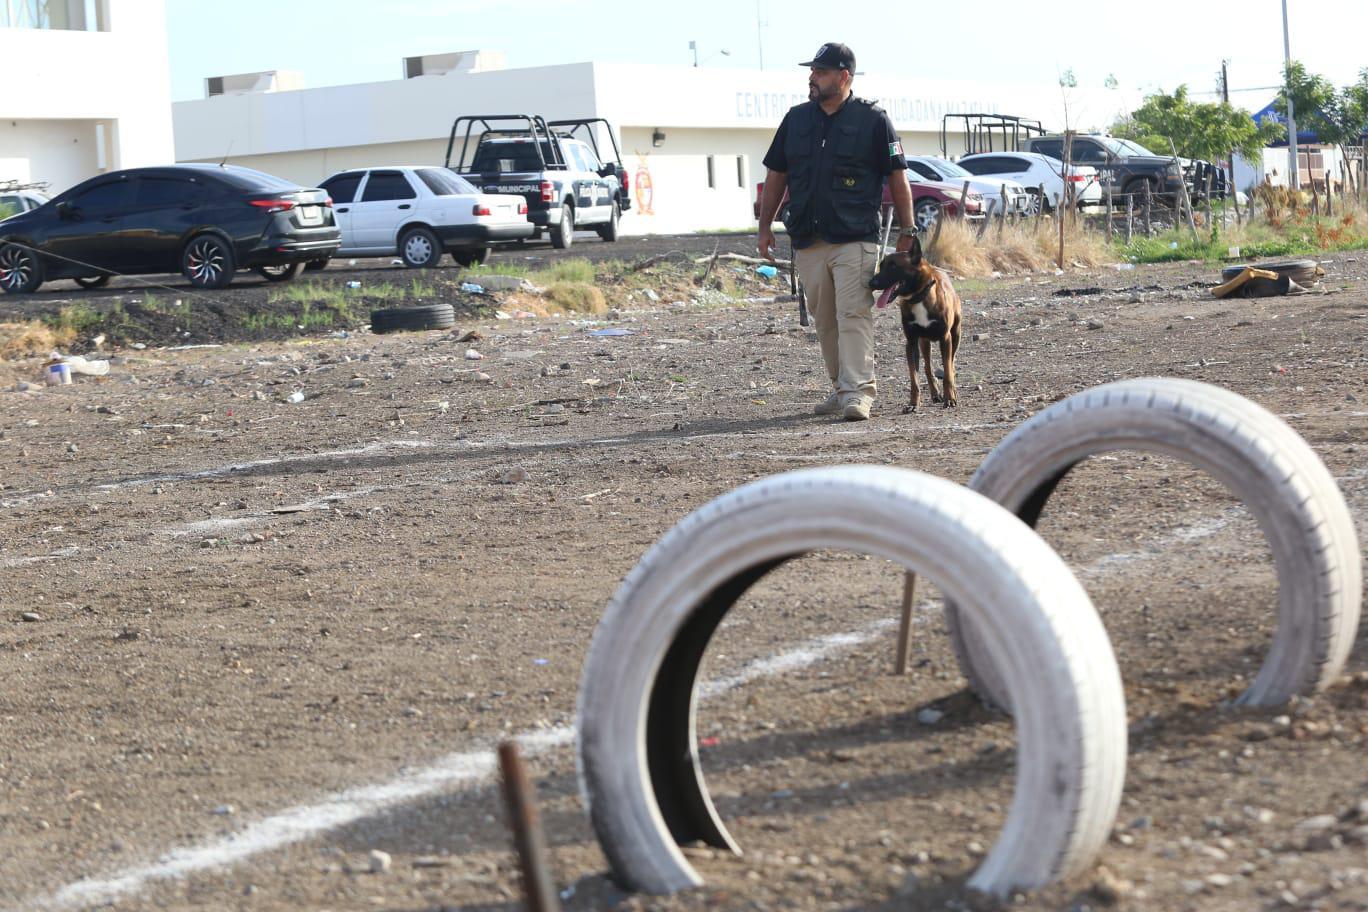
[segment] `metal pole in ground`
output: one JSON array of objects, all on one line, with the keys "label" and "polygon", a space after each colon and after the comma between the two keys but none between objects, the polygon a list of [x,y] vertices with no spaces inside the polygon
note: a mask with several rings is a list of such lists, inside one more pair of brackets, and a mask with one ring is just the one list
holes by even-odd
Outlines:
[{"label": "metal pole in ground", "polygon": [[510,823],[522,872],[528,912],[560,912],[559,900],[549,865],[549,853],[536,809],[534,791],[525,771],[517,743],[510,740],[499,744],[498,753]]},{"label": "metal pole in ground", "polygon": [[1112,242],[1113,238],[1113,222],[1114,218],[1113,201],[1112,184],[1108,183],[1106,189],[1105,212],[1106,210],[1106,239],[1109,246]]}]

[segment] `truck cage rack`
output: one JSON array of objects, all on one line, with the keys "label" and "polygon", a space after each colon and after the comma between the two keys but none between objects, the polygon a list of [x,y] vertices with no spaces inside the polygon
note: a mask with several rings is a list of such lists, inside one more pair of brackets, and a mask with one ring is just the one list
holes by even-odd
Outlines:
[{"label": "truck cage rack", "polygon": [[[467,171],[467,154],[476,152],[486,137],[524,137],[532,141],[543,171],[548,167],[567,167],[557,143],[547,142],[553,135],[587,140],[600,162],[604,161],[594,126],[602,124],[613,147],[614,156],[610,163],[617,174],[622,166],[620,149],[610,123],[605,118],[573,118],[547,121],[540,115],[518,114],[491,114],[487,115],[463,115],[456,118],[450,132],[444,165],[448,170]],[[453,154],[458,135],[462,136],[461,155],[453,162]],[[546,152],[549,148],[552,158],[551,162],[546,159]],[[471,148],[471,139],[475,138],[475,147]]]},{"label": "truck cage rack", "polygon": [[943,156],[949,157],[950,120],[962,120],[961,136],[964,143],[965,155],[986,152],[1012,152],[1021,151],[1021,142],[1033,136],[1047,134],[1040,121],[1011,115],[980,113],[959,113],[943,115],[941,134],[941,151]]}]

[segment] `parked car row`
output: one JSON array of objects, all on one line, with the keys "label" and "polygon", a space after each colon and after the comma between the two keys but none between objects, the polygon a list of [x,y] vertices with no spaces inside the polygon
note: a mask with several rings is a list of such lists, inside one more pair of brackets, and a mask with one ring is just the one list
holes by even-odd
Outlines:
[{"label": "parked car row", "polygon": [[29,190],[0,194],[0,285],[5,293],[31,293],[49,280],[72,279],[85,288],[103,287],[115,275],[182,273],[195,288],[224,288],[239,270],[253,270],[270,281],[289,281],[306,268],[323,268],[333,256],[400,256],[408,267],[434,266],[445,253],[466,267],[485,261],[491,243],[531,237],[535,229],[520,195],[482,193],[458,175],[441,167],[411,166],[348,170],[331,176],[318,188],[307,188],[255,170],[232,165],[189,164],[118,171],[92,178],[50,200]]},{"label": "parked car row", "polygon": [[[991,205],[995,212],[1002,212],[1004,205],[1008,214],[1023,214],[1032,210],[1032,197],[1021,183],[1008,178],[994,179],[982,178],[966,170],[954,162],[934,156],[906,155],[909,177],[960,185],[961,189],[966,180],[969,184],[969,190],[983,197],[986,209]],[[1004,192],[1007,196],[1005,203],[1002,199]]]},{"label": "parked car row", "polygon": [[274,281],[293,279],[306,261],[331,255],[341,244],[330,201],[323,190],[304,188],[267,174],[237,166],[179,165],[112,172],[85,181],[40,206],[0,221],[0,291],[29,294],[50,279],[72,278],[87,289],[106,285],[113,274],[149,274],[182,272],[196,288],[222,288],[230,282],[238,269],[251,269]]},{"label": "parked car row", "polygon": [[[261,172],[230,165],[182,165],[124,170],[90,179],[49,201],[15,185],[0,184],[0,291],[29,294],[48,280],[69,278],[90,289],[107,284],[113,275],[182,272],[196,288],[224,288],[239,269],[252,269],[273,282],[293,279],[303,268],[324,268],[333,256],[397,256],[410,268],[432,267],[447,253],[462,267],[483,263],[493,244],[549,234],[554,247],[570,246],[577,227],[591,227],[606,241],[617,241],[620,215],[630,208],[628,180],[610,123],[600,118],[546,121],[538,115],[476,115],[455,120],[445,166],[389,166],[350,169],[330,175],[316,188],[305,188]],[[604,127],[612,143],[612,158],[599,156],[598,127]],[[461,124],[466,126],[460,158],[451,157]]]}]

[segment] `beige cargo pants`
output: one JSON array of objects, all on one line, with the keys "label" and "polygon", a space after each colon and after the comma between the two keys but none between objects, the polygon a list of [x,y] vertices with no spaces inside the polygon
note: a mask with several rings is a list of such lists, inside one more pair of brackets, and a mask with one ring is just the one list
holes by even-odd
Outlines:
[{"label": "beige cargo pants", "polygon": [[814,319],[826,371],[835,393],[843,398],[857,394],[873,399],[876,394],[874,354],[874,298],[868,286],[877,266],[878,243],[855,242],[834,244],[819,240],[809,246],[795,251],[795,264],[806,291],[809,310]]}]

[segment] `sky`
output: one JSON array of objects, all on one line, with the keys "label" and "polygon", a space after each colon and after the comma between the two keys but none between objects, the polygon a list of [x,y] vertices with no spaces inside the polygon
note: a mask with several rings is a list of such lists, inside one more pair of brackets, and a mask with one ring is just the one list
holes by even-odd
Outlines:
[{"label": "sky", "polygon": [[[1213,99],[1223,59],[1228,65],[1232,104],[1255,111],[1271,100],[1283,60],[1282,0],[1242,0],[1240,4],[1181,0],[1144,0],[1138,3],[1073,2],[1061,4],[998,0],[948,0],[893,3],[858,0],[695,0],[623,3],[583,0],[233,0],[228,7],[198,0],[166,0],[173,101],[204,98],[204,77],[273,69],[301,70],[307,88],[401,78],[403,57],[477,49],[504,51],[510,68],[590,61],[693,65],[695,41],[700,66],[743,70],[791,70],[797,90],[805,89],[805,74],[796,66],[826,41],[842,41],[855,50],[859,71],[900,78],[930,77],[1053,86],[1070,69],[1080,86],[1103,86],[1111,76],[1124,88],[1150,93],[1186,84],[1197,100]],[[1353,82],[1368,64],[1362,0],[1287,0],[1292,57],[1340,87]]]}]

